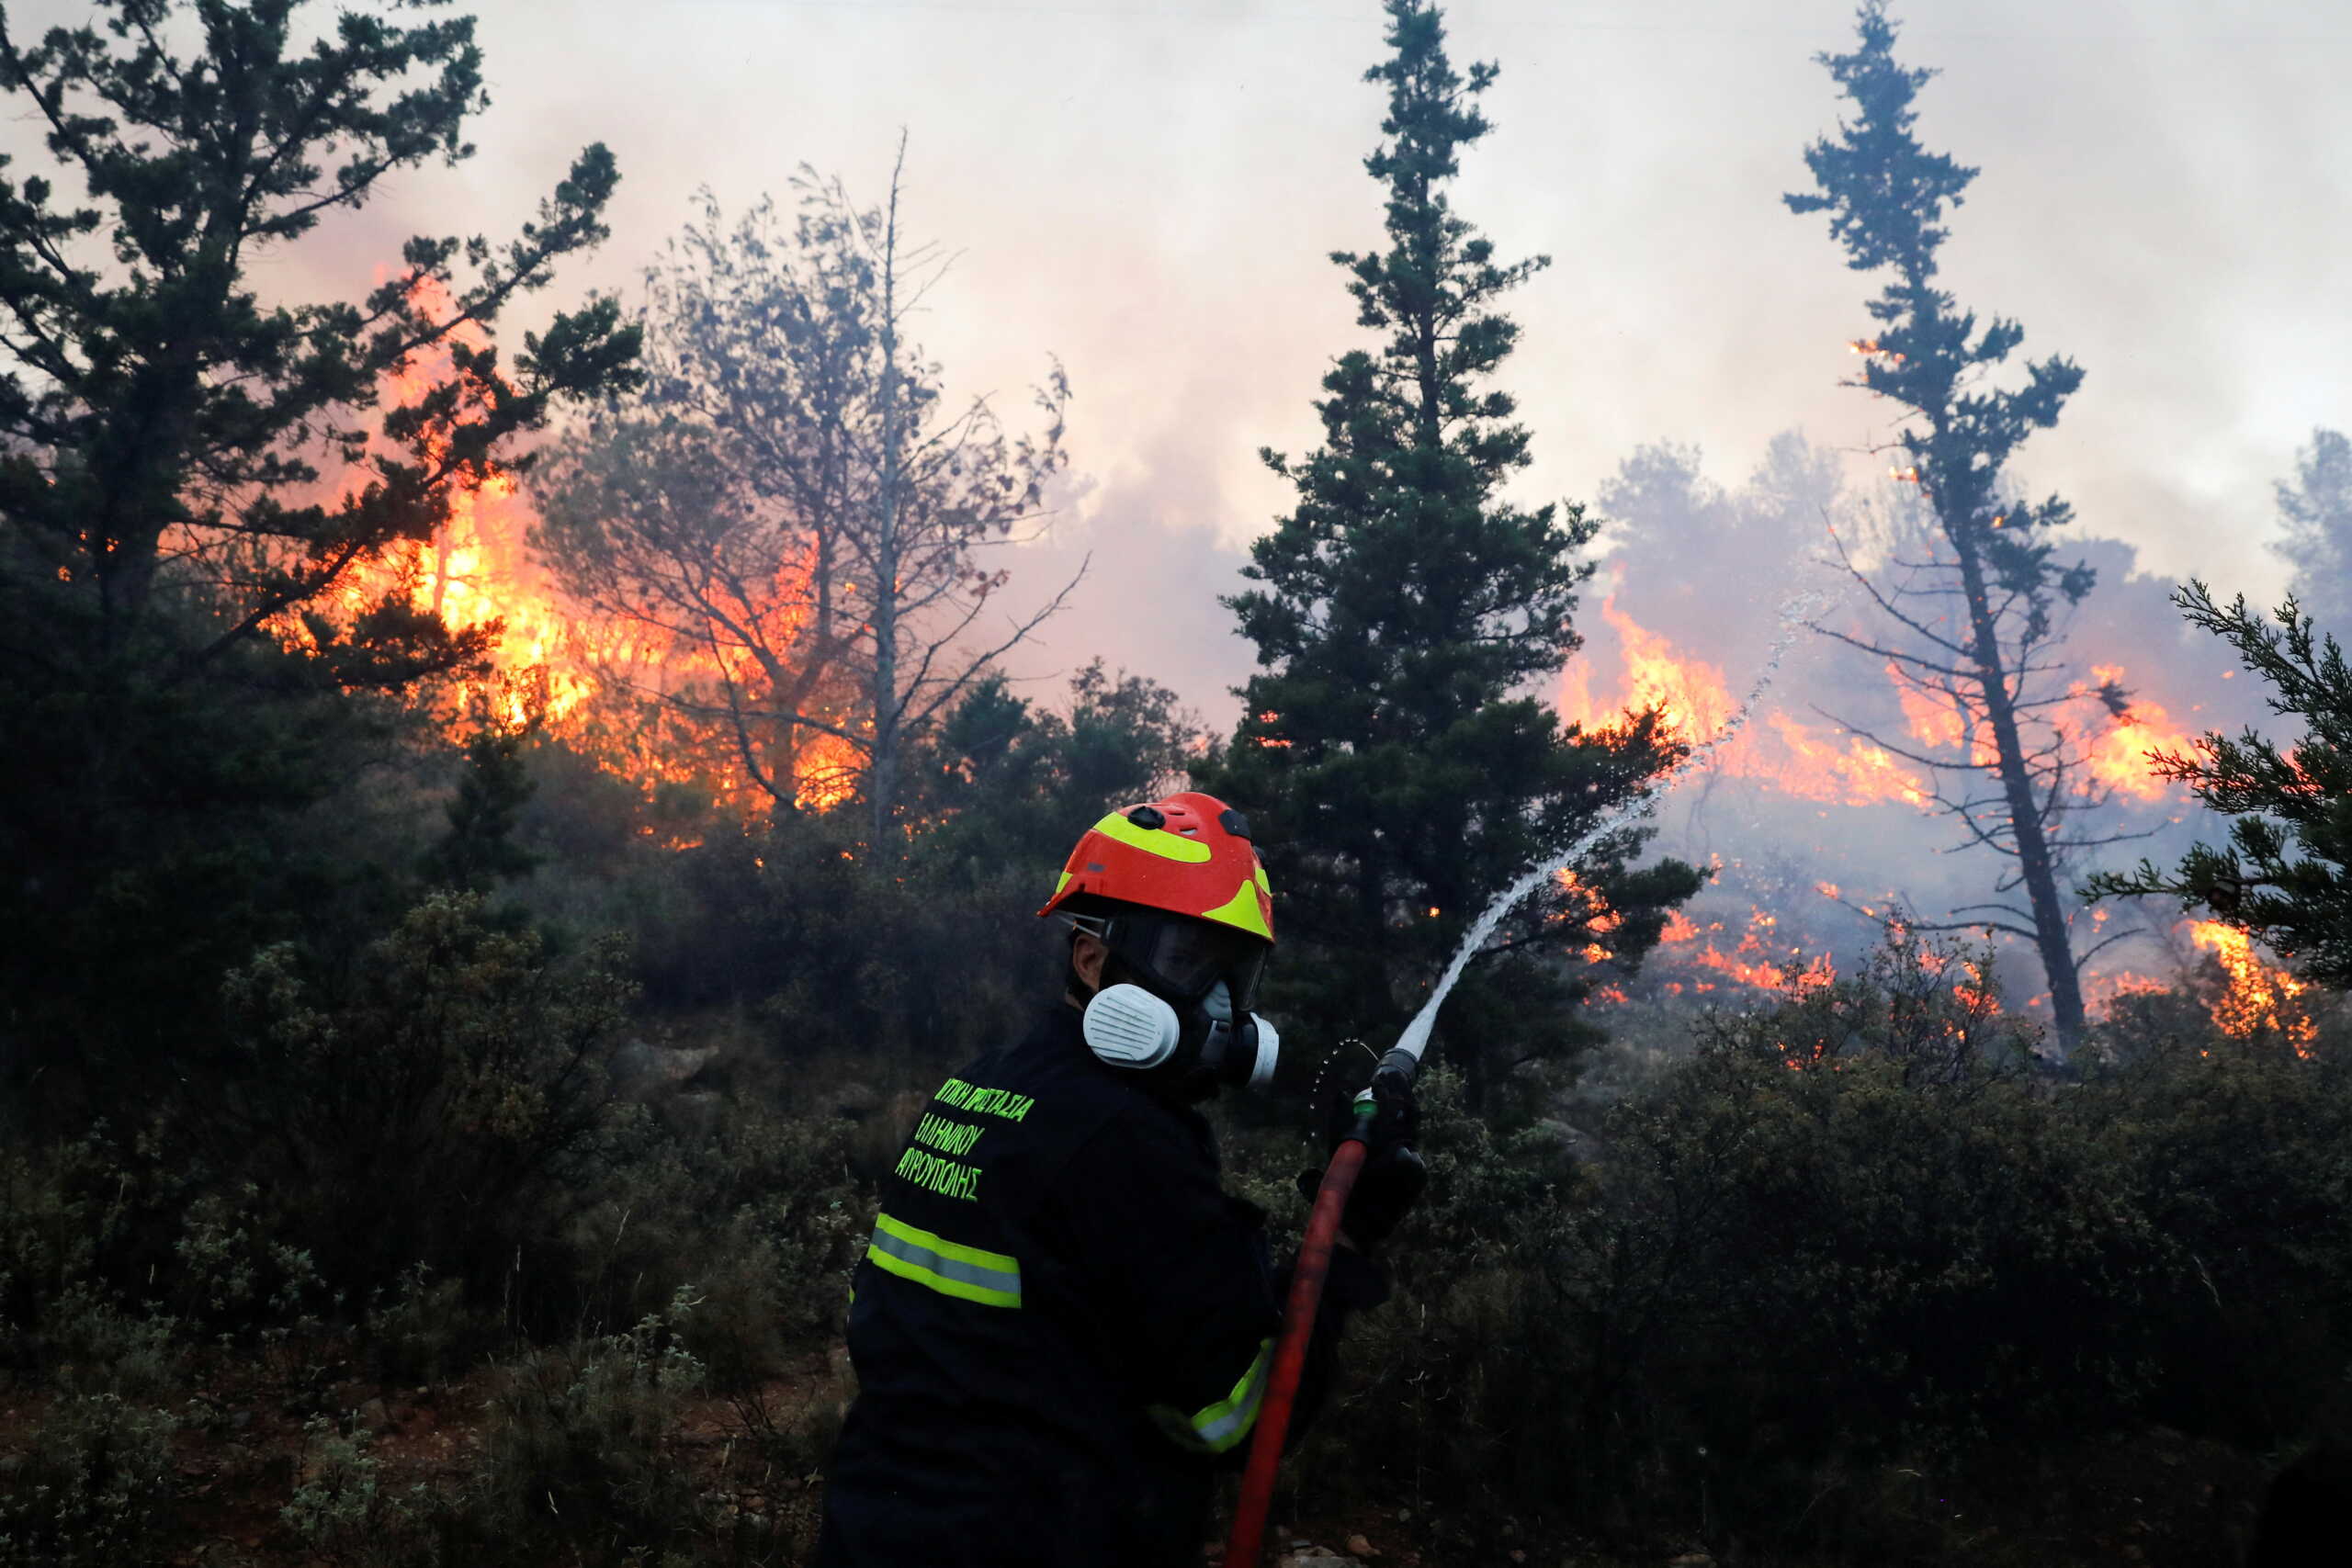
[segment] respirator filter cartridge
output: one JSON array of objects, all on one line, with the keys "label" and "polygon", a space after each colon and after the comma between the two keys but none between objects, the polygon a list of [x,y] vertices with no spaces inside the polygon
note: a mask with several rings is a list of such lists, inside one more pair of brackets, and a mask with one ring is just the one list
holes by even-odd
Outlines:
[{"label": "respirator filter cartridge", "polygon": [[1091,998],[1083,1013],[1082,1032],[1087,1044],[1097,1057],[1114,1066],[1139,1069],[1156,1066],[1169,1060],[1177,1051],[1182,1031],[1175,1010],[1166,1001],[1138,986],[1123,983],[1103,988]]}]

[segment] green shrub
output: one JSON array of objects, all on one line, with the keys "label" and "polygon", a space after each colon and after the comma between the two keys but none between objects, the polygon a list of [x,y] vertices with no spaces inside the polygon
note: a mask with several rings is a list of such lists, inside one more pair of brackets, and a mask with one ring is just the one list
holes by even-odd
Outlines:
[{"label": "green shrub", "polygon": [[42,1351],[50,1371],[62,1389],[82,1394],[111,1393],[128,1399],[154,1399],[175,1388],[181,1374],[181,1352],[175,1341],[177,1320],[158,1314],[134,1315],[119,1309],[87,1283],[73,1284],[49,1304],[41,1325]]},{"label": "green shrub", "polygon": [[0,1353],[23,1365],[38,1359],[37,1332],[59,1300],[71,1292],[99,1291],[102,1258],[120,1244],[135,1219],[140,1184],[102,1124],[79,1138],[0,1148]]},{"label": "green shrub", "polygon": [[2275,1034],[2236,1039],[2220,1031],[2190,995],[2168,994],[2132,998],[2110,1029],[2132,1046],[2112,1067],[2092,1073],[2078,1097],[2077,1113],[2106,1127],[2142,1208],[2166,1248],[2164,1273],[2151,1283],[2138,1312],[2165,1374],[2153,1404],[2165,1422],[2260,1450],[2301,1439],[2318,1418],[2333,1385],[2352,1367],[2352,1036],[2339,1012],[2307,1057]]},{"label": "green shrub", "polygon": [[662,1311],[671,1298],[686,1290],[700,1304],[678,1329],[717,1391],[734,1393],[781,1371],[791,1358],[837,1331],[845,1308],[848,1277],[871,1223],[871,1200],[850,1179],[844,1150],[846,1124],[836,1118],[786,1117],[740,1101],[727,1106],[712,1136],[695,1145],[654,1142],[611,1173],[601,1199],[566,1234],[567,1266],[579,1278],[582,1315],[589,1323],[628,1323]]},{"label": "green shrub", "polygon": [[179,1265],[174,1284],[187,1311],[210,1322],[240,1325],[281,1325],[300,1317],[306,1302],[318,1297],[322,1282],[308,1251],[270,1237],[264,1229],[273,1218],[256,1185],[248,1179],[225,1190],[200,1191],[188,1203],[174,1249]]},{"label": "green shrub", "polygon": [[558,1229],[613,1158],[614,1111],[598,1064],[630,996],[616,947],[595,943],[571,962],[550,959],[536,934],[506,929],[475,895],[435,894],[420,904],[348,974],[314,975],[293,947],[271,948],[230,976],[223,988],[246,1053],[245,1073],[210,1133],[218,1161],[274,1201],[264,1232],[309,1254],[327,1284],[360,1300],[421,1261],[463,1280],[475,1300],[501,1299],[524,1316],[535,1303],[513,1299],[537,1277],[514,1264],[518,1252]]},{"label": "green shrub", "polygon": [[173,1494],[173,1470],[169,1438],[175,1424],[166,1413],[134,1406],[110,1393],[62,1397],[32,1436],[30,1449],[13,1472],[0,1479],[0,1564],[43,1568],[116,1568],[155,1561],[164,1522],[162,1511]]},{"label": "green shrub", "polygon": [[333,1419],[321,1415],[306,1422],[304,1451],[299,1483],[290,1501],[280,1511],[281,1519],[308,1551],[330,1562],[362,1568],[376,1568],[437,1560],[419,1536],[419,1526],[433,1510],[432,1495],[421,1483],[403,1495],[387,1493],[368,1435],[357,1428],[345,1433]]},{"label": "green shrub", "polygon": [[462,1279],[435,1277],[430,1267],[420,1263],[404,1271],[387,1297],[380,1292],[362,1321],[362,1335],[370,1370],[379,1382],[405,1385],[426,1383],[460,1375],[497,1341],[495,1321],[467,1303]]},{"label": "green shrub", "polygon": [[628,1331],[563,1350],[532,1351],[506,1371],[494,1396],[481,1482],[467,1505],[468,1527],[491,1540],[544,1543],[559,1540],[578,1561],[617,1562],[639,1561],[692,1533],[698,1517],[694,1491],[675,1450],[683,1403],[704,1382],[704,1369],[685,1348],[678,1332],[697,1303],[682,1292],[664,1315],[650,1315]]},{"label": "green shrub", "polygon": [[[1476,1550],[1497,1550],[1505,1523],[1547,1514],[1645,1551],[1693,1539],[1812,1562],[1959,1560],[1963,1498],[1973,1519],[2049,1489],[2048,1457],[2135,1441],[2159,1420],[2261,1452],[2295,1441],[2352,1358],[2352,1043],[2335,1015],[2307,1058],[2278,1040],[2226,1041],[2196,997],[2148,998],[2077,1070],[2041,1061],[2034,1030],[1997,1007],[1983,953],[1897,938],[1860,973],[1751,1010],[1707,1014],[1692,1052],[1616,1075],[1607,1111],[1572,1089],[1553,1101],[1585,1128],[1532,1116],[1513,1126],[1469,1115],[1454,1078],[1439,1067],[1421,1085],[1430,1193],[1391,1246],[1396,1299],[1351,1329],[1345,1385],[1293,1470],[1303,1510],[1376,1496],[1468,1523]],[[1244,1140],[1241,1184],[1295,1226],[1298,1205],[1282,1195],[1296,1145]]]}]

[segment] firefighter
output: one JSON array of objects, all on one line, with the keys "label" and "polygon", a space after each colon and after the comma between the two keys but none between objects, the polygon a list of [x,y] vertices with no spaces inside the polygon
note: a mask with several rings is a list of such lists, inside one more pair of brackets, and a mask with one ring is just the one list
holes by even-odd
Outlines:
[{"label": "firefighter", "polygon": [[[1251,1010],[1273,937],[1271,889],[1242,815],[1205,794],[1185,793],[1105,817],[1079,840],[1045,908],[1071,928],[1064,993],[1019,1043],[982,1056],[947,1079],[922,1111],[882,1193],[881,1212],[854,1285],[847,1338],[859,1385],[831,1469],[817,1562],[823,1568],[973,1568],[997,1564],[1197,1568],[1216,1473],[1242,1457],[1266,1381],[1281,1314],[1258,1208],[1220,1190],[1216,1145],[1197,1104],[1227,1087],[1265,1088],[1280,1050],[1275,1028]],[[1299,1404],[1310,1408],[1343,1319],[1386,1296],[1385,1273],[1370,1254],[1419,1193],[1423,1169],[1412,1150],[1409,1089],[1389,1089],[1345,1217]]]}]

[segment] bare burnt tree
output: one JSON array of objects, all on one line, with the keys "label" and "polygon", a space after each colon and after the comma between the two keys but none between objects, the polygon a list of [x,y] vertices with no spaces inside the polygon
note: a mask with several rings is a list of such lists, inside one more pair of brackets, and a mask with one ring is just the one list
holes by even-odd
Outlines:
[{"label": "bare burnt tree", "polygon": [[983,552],[1037,517],[1045,485],[1060,466],[1067,386],[1057,366],[1037,400],[1043,429],[1013,437],[984,397],[950,405],[938,366],[908,341],[908,323],[948,264],[933,245],[906,245],[898,226],[904,144],[883,209],[860,209],[838,182],[802,173],[790,221],[764,200],[729,226],[713,197],[647,280],[648,400],[583,426],[550,463],[537,488],[543,515],[536,542],[568,590],[604,614],[639,624],[691,656],[645,692],[674,713],[721,730],[752,783],[783,805],[798,794],[797,759],[818,737],[832,737],[854,757],[877,837],[894,815],[903,745],[1062,602],[982,629],[1006,575],[983,564]]},{"label": "bare burnt tree", "polygon": [[[2024,337],[2018,323],[1996,317],[1983,326],[1934,283],[1947,206],[1958,206],[1977,171],[1925,150],[1913,133],[1915,95],[1933,73],[1904,68],[1892,57],[1896,27],[1875,0],[1862,7],[1855,52],[1822,58],[1858,114],[1804,153],[1819,190],[1784,198],[1796,213],[1826,211],[1854,270],[1894,274],[1869,308],[1877,330],[1851,346],[1864,357],[1860,385],[1905,411],[1894,443],[1897,477],[1917,486],[1928,524],[1875,577],[1845,561],[1887,626],[1878,635],[1820,628],[1887,664],[1912,703],[1926,703],[1926,745],[1847,727],[1935,773],[1937,804],[1961,822],[1968,840],[2009,859],[1994,902],[1958,910],[1949,928],[2007,931],[2033,942],[2045,970],[2058,1043],[2070,1050],[2085,1030],[2079,969],[2060,871],[2069,855],[2102,840],[2085,834],[2086,819],[2106,798],[2083,772],[2078,733],[2064,714],[2082,694],[2060,658],[2059,606],[2078,604],[2094,584],[2087,566],[2061,566],[2047,536],[2072,516],[2064,501],[2018,502],[2003,473],[2030,433],[2053,425],[2083,373],[2061,356],[2026,365],[2023,385],[2002,389],[1992,380]],[[2119,716],[2128,695],[2109,682],[2097,695]]]},{"label": "bare burnt tree", "polygon": [[[1963,847],[1985,848],[2009,861],[1988,902],[1958,907],[1949,920],[1910,922],[1917,930],[2002,931],[2032,942],[2044,964],[2060,1043],[2070,1050],[2083,1030],[2079,972],[2098,952],[2136,931],[2119,929],[2075,953],[2071,931],[2076,905],[2065,897],[2060,877],[2085,852],[2143,835],[2102,826],[2115,791],[2090,770],[2078,716],[2087,700],[2117,720],[2130,714],[2130,694],[2112,679],[2086,686],[2064,655],[2063,610],[2089,590],[2089,573],[2071,568],[2048,583],[1979,542],[1974,568],[1933,515],[1890,540],[1886,556],[1871,570],[1858,565],[1842,538],[1832,537],[1840,561],[1889,630],[1875,634],[1815,623],[1816,631],[1870,656],[1887,670],[1911,721],[1903,736],[1842,714],[1816,709],[1843,728],[1926,770],[1928,802],[1961,824]],[[2017,516],[2044,527],[2066,510],[2061,502],[1996,513],[1986,531],[2006,534]]]}]

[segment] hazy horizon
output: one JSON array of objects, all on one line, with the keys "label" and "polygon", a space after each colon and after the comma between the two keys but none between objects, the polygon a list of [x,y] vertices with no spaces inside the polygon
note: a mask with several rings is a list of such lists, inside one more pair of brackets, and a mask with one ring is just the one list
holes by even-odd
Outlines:
[{"label": "hazy horizon", "polygon": [[[350,296],[415,231],[513,232],[584,142],[610,143],[623,171],[609,243],[531,306],[543,312],[600,287],[627,296],[707,184],[732,213],[809,165],[878,200],[901,128],[908,135],[905,221],[957,255],[922,332],[956,392],[992,393],[1013,418],[1055,355],[1073,383],[1072,472],[1050,545],[1016,559],[1016,595],[1043,596],[1091,548],[1092,579],[1020,667],[1031,674],[1105,659],[1166,681],[1223,724],[1250,658],[1214,598],[1287,498],[1255,453],[1312,445],[1317,381],[1329,360],[1364,339],[1327,253],[1378,241],[1377,190],[1361,169],[1383,106],[1362,73],[1382,51],[1377,4],[1106,5],[931,0],[694,0],[658,7],[513,0],[478,7],[492,107],[470,126],[475,159],[409,174],[259,272],[288,298]],[[1965,307],[2022,321],[2028,355],[2069,354],[2088,374],[2060,425],[2028,445],[2020,479],[2074,501],[2085,532],[2133,544],[2143,567],[2271,596],[2284,584],[2270,491],[2314,426],[2352,423],[2352,321],[2314,309],[2352,243],[2352,215],[2328,154],[2352,141],[2352,24],[2321,4],[2264,5],[2251,17],[2211,5],[1923,0],[1902,6],[1904,59],[1942,72],[1924,94],[1921,135],[1983,172],[1953,221],[1946,280]],[[1847,270],[1818,219],[1790,215],[1780,196],[1803,185],[1802,147],[1834,124],[1833,85],[1812,55],[1850,45],[1846,0],[1713,0],[1630,8],[1460,0],[1445,7],[1453,60],[1501,64],[1483,105],[1496,130],[1468,153],[1453,201],[1509,257],[1544,251],[1555,263],[1511,299],[1522,343],[1502,375],[1534,437],[1525,496],[1594,499],[1621,460],[1645,442],[1697,444],[1716,480],[1736,485],[1784,429],[1848,453],[1850,479],[1884,472],[1870,400],[1840,386],[1873,280]],[[74,12],[52,3],[19,16],[20,34]],[[31,122],[17,121],[8,150],[39,157]]]}]

